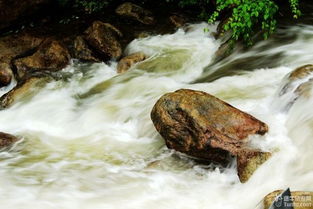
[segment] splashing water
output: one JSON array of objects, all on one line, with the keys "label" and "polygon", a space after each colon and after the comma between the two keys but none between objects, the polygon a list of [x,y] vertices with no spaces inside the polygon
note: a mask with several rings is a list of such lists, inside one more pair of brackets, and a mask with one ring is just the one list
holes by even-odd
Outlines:
[{"label": "splashing water", "polygon": [[[313,43],[313,27],[301,25],[278,31],[277,39],[284,39],[286,33],[290,36],[287,42],[281,43],[274,38],[260,43],[247,52],[238,52],[219,63],[212,64],[214,53],[218,48],[220,43],[202,31],[206,24],[191,25],[188,33],[180,30],[170,35],[156,36],[135,40],[127,47],[126,53],[141,51],[149,55],[149,59],[136,65],[127,73],[120,75],[116,74],[116,63],[84,65],[75,63],[63,70],[63,74],[72,75],[69,81],[59,81],[51,82],[29,101],[20,101],[8,109],[0,111],[0,130],[6,132],[23,136],[23,140],[11,149],[0,153],[0,208],[11,209],[113,209],[177,209],[249,209],[256,208],[265,195],[274,190],[289,187],[294,190],[313,190],[313,165],[310,161],[313,157],[313,123],[312,98],[299,98],[288,111],[282,111],[278,103],[284,102],[277,96],[287,74],[296,66],[310,63],[313,57],[313,48],[308,43]],[[256,138],[252,141],[264,150],[275,151],[274,156],[259,168],[247,183],[243,184],[239,182],[234,165],[224,169],[196,164],[184,156],[166,148],[162,139],[156,131],[150,119],[150,112],[157,99],[164,94],[182,88],[189,88],[210,93],[255,116],[269,125],[270,131],[266,136]]]}]

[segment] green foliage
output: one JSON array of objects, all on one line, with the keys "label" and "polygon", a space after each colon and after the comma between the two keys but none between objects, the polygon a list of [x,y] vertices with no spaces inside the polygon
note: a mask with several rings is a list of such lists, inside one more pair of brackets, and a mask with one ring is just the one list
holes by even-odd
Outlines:
[{"label": "green foliage", "polygon": [[[216,0],[217,5],[216,10],[209,19],[211,23],[215,21],[221,12],[227,9],[231,9],[232,13],[230,18],[224,26],[224,31],[232,31],[232,39],[234,40],[243,39],[248,45],[252,44],[251,38],[254,32],[255,31],[260,29],[263,34],[264,39],[267,39],[271,33],[273,33],[276,27],[276,22],[275,15],[278,10],[278,5],[272,0]],[[295,19],[301,14],[298,8],[298,0],[289,0],[290,6]]]},{"label": "green foliage", "polygon": [[[276,15],[279,8],[275,0],[216,0],[216,9],[209,17],[209,23],[215,22],[222,12],[224,15],[230,12],[230,16],[226,24],[223,26],[225,31],[232,31],[232,40],[236,41],[240,39],[245,41],[248,45],[252,45],[252,35],[257,31],[261,31],[265,40],[268,38],[270,34],[274,32],[277,23],[276,19]],[[205,8],[209,6],[210,0],[180,0],[179,4],[182,6],[190,6],[198,5],[202,10],[201,16],[205,18]],[[300,12],[298,7],[299,3],[299,0],[283,0],[288,1],[294,18],[298,18],[300,16]]]}]

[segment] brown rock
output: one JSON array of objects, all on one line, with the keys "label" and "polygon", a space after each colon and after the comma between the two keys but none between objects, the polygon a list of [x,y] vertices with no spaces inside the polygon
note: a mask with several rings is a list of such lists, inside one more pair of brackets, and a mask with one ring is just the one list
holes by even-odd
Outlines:
[{"label": "brown rock", "polygon": [[[244,162],[243,157],[246,156],[247,160],[256,158],[251,153],[258,151],[247,148],[247,136],[254,134],[264,135],[268,130],[267,125],[252,116],[237,109],[217,98],[204,92],[185,89],[182,89],[175,92],[166,94],[159,99],[155,105],[151,113],[151,118],[157,130],[165,140],[168,147],[187,154],[194,157],[215,162],[224,164],[228,162],[230,155],[239,156],[240,168],[246,167],[251,168],[251,164]],[[241,170],[241,174],[251,173],[251,170],[245,173]]]},{"label": "brown rock", "polygon": [[82,61],[93,62],[100,62],[101,60],[97,58],[93,51],[91,50],[85,41],[81,36],[77,36],[74,41],[73,58],[74,58],[78,59]]},{"label": "brown rock", "polygon": [[292,71],[289,75],[286,80],[286,83],[280,92],[280,96],[284,95],[286,93],[291,90],[292,87],[295,82],[300,81],[305,78],[309,76],[311,74],[313,74],[313,65],[305,65],[300,67],[299,67]]},{"label": "brown rock", "polygon": [[20,34],[16,35],[16,34],[3,37],[0,38],[0,52],[1,50],[0,57],[0,82],[0,86],[3,86],[8,85],[13,77],[13,71],[11,65],[11,61],[16,57],[23,56],[26,54],[32,53],[32,52],[42,41],[42,39],[37,37],[32,36],[28,34],[22,33],[24,34]]},{"label": "brown rock", "polygon": [[134,53],[123,58],[119,61],[117,68],[117,72],[120,73],[124,73],[124,72],[128,71],[129,68],[135,64],[144,60],[147,58],[146,55],[141,52],[136,52],[138,53]]},{"label": "brown rock", "polygon": [[313,89],[313,78],[312,78],[307,81],[299,85],[294,92],[295,93],[297,97],[296,99],[298,99],[300,97],[310,98],[312,95],[311,89]]},{"label": "brown rock", "polygon": [[55,40],[47,39],[40,45],[38,49],[33,55],[15,60],[14,65],[16,69],[18,78],[20,79],[24,79],[26,75],[35,71],[57,71],[62,69],[68,65],[70,60],[70,55],[68,51],[62,44]]},{"label": "brown rock", "polygon": [[122,33],[117,29],[113,26],[107,23],[104,23],[100,21],[96,21],[85,31],[85,35],[84,37],[85,39],[91,47],[97,51],[103,58],[104,59],[116,59],[120,57],[122,53],[122,49],[120,44],[118,40],[122,35]]},{"label": "brown rock", "polygon": [[[291,192],[291,198],[293,202],[293,208],[296,209],[313,209],[313,192],[297,191],[293,191],[295,192]],[[265,197],[263,201],[264,209],[269,209],[275,198],[283,192],[283,190],[278,190],[269,194]]]},{"label": "brown rock", "polygon": [[241,182],[246,182],[253,174],[256,169],[271,157],[271,153],[267,152],[263,152],[256,150],[243,150],[242,152],[237,155],[237,169],[239,178]]},{"label": "brown rock", "polygon": [[309,64],[310,65],[305,65],[297,68],[293,71],[292,71],[288,77],[288,79],[293,81],[296,80],[302,79],[308,76],[308,75],[313,73],[313,65]]},{"label": "brown rock", "polygon": [[53,79],[50,77],[33,77],[29,79],[20,83],[10,91],[4,95],[0,98],[0,104],[1,108],[6,108],[16,103],[17,102],[28,99],[34,96],[39,90],[41,88],[47,84],[45,83],[47,83]]},{"label": "brown rock", "polygon": [[311,94],[311,90],[313,87],[313,65],[305,65],[297,68],[293,71],[284,79],[284,83],[282,88],[279,93],[279,97],[284,97],[284,100],[288,99],[289,100],[287,104],[284,108],[288,110],[300,97],[310,98],[312,96]]},{"label": "brown rock", "polygon": [[25,33],[21,33],[23,34],[16,34],[7,36],[0,38],[0,50],[1,52],[0,57],[0,61],[8,63],[14,58],[18,56],[21,56],[29,53],[40,45],[43,40],[42,38],[33,36],[29,34]]},{"label": "brown rock", "polygon": [[0,149],[6,148],[10,146],[19,140],[18,138],[12,135],[6,133],[0,132]]},{"label": "brown rock", "polygon": [[177,28],[179,28],[185,25],[187,21],[186,20],[185,18],[179,15],[172,15],[169,17],[169,21]]},{"label": "brown rock", "polygon": [[13,73],[10,66],[6,63],[0,63],[0,87],[6,86],[9,85],[12,79],[13,75]]},{"label": "brown rock", "polygon": [[135,4],[128,2],[121,4],[116,10],[116,14],[117,14],[123,17],[127,17],[137,21],[144,24],[149,25],[154,24],[155,22],[155,20],[151,12]]},{"label": "brown rock", "polygon": [[1,0],[0,3],[0,29],[2,29],[9,26],[16,21],[33,14],[39,10],[39,9],[48,4],[52,0]]}]

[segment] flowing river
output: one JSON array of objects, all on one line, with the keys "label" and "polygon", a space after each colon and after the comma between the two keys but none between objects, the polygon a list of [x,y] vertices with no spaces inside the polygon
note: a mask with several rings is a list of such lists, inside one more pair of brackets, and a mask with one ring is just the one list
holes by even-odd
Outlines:
[{"label": "flowing river", "polygon": [[[116,73],[116,62],[95,64],[81,64],[74,62],[61,72],[64,79],[52,82],[40,90],[33,98],[21,101],[9,108],[0,111],[0,130],[23,137],[22,141],[10,149],[0,153],[0,207],[4,209],[208,209],[252,209],[261,207],[261,201],[266,194],[275,190],[289,187],[293,190],[311,191],[313,187],[313,142],[313,97],[301,97],[291,105],[291,96],[280,97],[279,92],[286,81],[286,76],[296,67],[313,62],[313,27],[308,25],[299,25],[282,28],[269,40],[260,42],[248,51],[235,51],[233,55],[219,62],[214,62],[214,54],[220,43],[204,31],[206,24],[189,25],[187,32],[180,30],[173,34],[153,36],[132,41],[126,49],[126,54],[141,51],[152,57],[134,66],[129,72],[120,75]],[[198,164],[178,153],[167,149],[164,142],[155,129],[150,118],[150,111],[160,96],[181,88],[187,88],[204,91],[214,95],[267,123],[270,128],[269,133],[261,137],[252,137],[253,144],[267,151],[271,151],[275,154],[255,172],[248,182],[243,184],[239,182],[234,163],[226,168]],[[9,89],[1,89],[1,95]]]}]

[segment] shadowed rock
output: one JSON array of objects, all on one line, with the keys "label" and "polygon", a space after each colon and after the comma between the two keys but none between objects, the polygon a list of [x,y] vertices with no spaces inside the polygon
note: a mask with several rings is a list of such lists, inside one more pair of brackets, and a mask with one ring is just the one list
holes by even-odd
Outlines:
[{"label": "shadowed rock", "polygon": [[134,53],[123,58],[119,61],[117,68],[117,72],[119,73],[123,73],[127,71],[128,71],[129,68],[135,64],[144,60],[147,58],[145,54],[141,52],[136,52],[138,53]]},{"label": "shadowed rock", "polygon": [[[157,130],[165,140],[168,147],[187,154],[194,157],[223,164],[228,163],[230,155],[234,156],[238,156],[238,167],[240,178],[244,183],[257,167],[269,154],[264,154],[258,150],[254,150],[247,147],[247,136],[254,134],[264,135],[268,130],[268,126],[264,123],[258,120],[252,116],[237,109],[217,98],[204,92],[185,89],[182,89],[175,92],[166,94],[159,99],[153,108],[151,114],[151,118]],[[249,168],[249,172],[244,170]]]},{"label": "shadowed rock", "polygon": [[9,85],[12,79],[13,75],[13,73],[11,69],[10,65],[9,65],[6,63],[0,63],[0,87],[1,87]]},{"label": "shadowed rock", "polygon": [[18,138],[10,134],[5,133],[1,132],[0,133],[0,149],[6,148],[12,145],[19,140]]},{"label": "shadowed rock", "polygon": [[121,45],[118,40],[121,36],[122,38],[122,33],[116,28],[110,24],[108,23],[104,23],[100,21],[95,21],[84,33],[84,37],[87,42],[92,48],[96,50],[97,53],[102,56],[104,60],[112,59],[116,59],[120,57],[122,54],[122,50]]},{"label": "shadowed rock", "polygon": [[50,0],[1,0],[0,3],[0,29],[2,29],[9,26],[14,22],[23,18],[31,15],[38,11],[41,8],[51,2],[53,2]]},{"label": "shadowed rock", "polygon": [[93,51],[91,50],[85,41],[81,36],[77,36],[74,41],[73,51],[72,53],[74,58],[78,59],[82,61],[93,62],[100,62],[101,60],[97,58]]},{"label": "shadowed rock", "polygon": [[186,18],[180,15],[174,14],[175,15],[171,15],[169,18],[170,23],[171,23],[177,28],[179,28],[185,25],[187,22]]},{"label": "shadowed rock", "polygon": [[135,4],[128,2],[121,4],[116,10],[116,14],[117,14],[123,17],[127,17],[137,21],[144,24],[149,25],[154,24],[155,22],[155,20],[151,12]]}]

